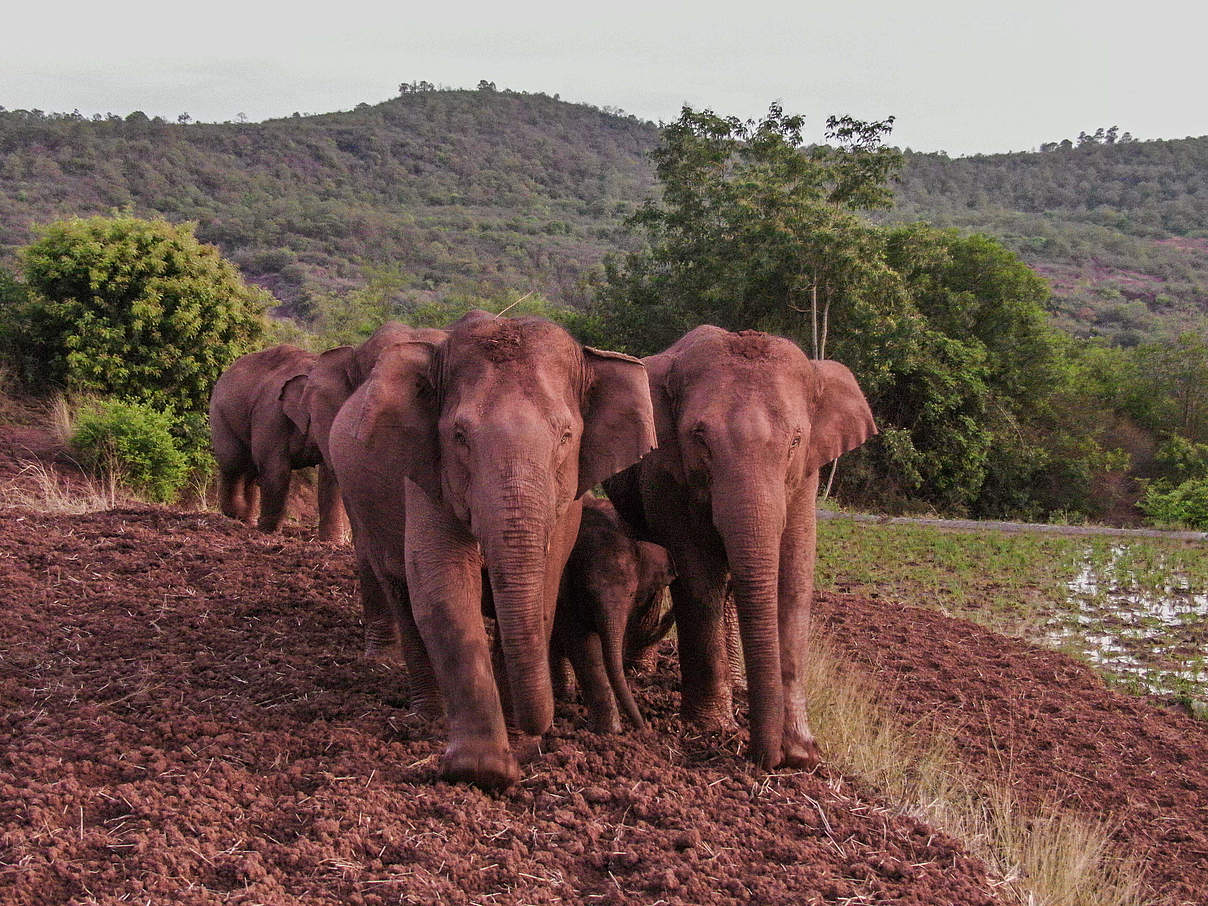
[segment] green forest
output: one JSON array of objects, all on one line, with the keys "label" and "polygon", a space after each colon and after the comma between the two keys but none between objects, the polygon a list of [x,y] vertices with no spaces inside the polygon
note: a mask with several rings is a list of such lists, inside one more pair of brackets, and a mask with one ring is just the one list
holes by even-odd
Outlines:
[{"label": "green forest", "polygon": [[[878,123],[831,116],[822,144],[803,141],[804,120],[773,105],[764,119],[749,122],[689,108],[664,128],[615,112],[483,84],[476,90],[434,90],[426,82],[404,85],[398,98],[346,112],[249,123],[170,123],[142,115],[92,117],[25,111],[0,111],[0,337],[18,370],[32,376],[28,338],[70,306],[42,266],[69,218],[117,214],[121,248],[137,246],[142,217],[195,225],[161,242],[215,244],[275,312],[268,335],[317,347],[359,339],[389,317],[438,326],[471,307],[516,308],[557,318],[587,342],[640,354],[657,351],[697,322],[768,329],[793,337],[810,353],[841,359],[858,374],[880,423],[882,434],[826,477],[837,499],[861,507],[980,516],[1194,525],[1208,520],[1208,209],[1208,138],[1138,143],[1107,129],[1030,153],[953,158],[894,149],[891,118]],[[93,219],[80,262],[109,260],[97,244],[111,228]],[[94,373],[107,371],[71,352]]]},{"label": "green forest", "polygon": [[[656,124],[545,95],[498,90],[436,90],[415,82],[394,100],[343,112],[248,123],[166,122],[143,115],[92,117],[0,108],[0,266],[9,266],[37,223],[116,210],[196,222],[199,239],[216,244],[246,274],[303,317],[326,295],[364,286],[387,271],[392,292],[412,303],[437,300],[448,292],[534,291],[577,307],[587,301],[583,280],[610,253],[631,250],[624,220],[657,189],[649,155],[660,139]],[[1156,332],[1193,326],[1208,308],[1208,137],[1168,141],[1097,141],[1091,135],[1079,144],[1054,142],[1044,151],[957,158],[906,151],[894,184],[894,207],[875,216],[897,222],[925,221],[993,235],[1046,277],[1053,289],[1051,308],[1061,327],[1084,336],[1099,335],[1128,346]]]}]

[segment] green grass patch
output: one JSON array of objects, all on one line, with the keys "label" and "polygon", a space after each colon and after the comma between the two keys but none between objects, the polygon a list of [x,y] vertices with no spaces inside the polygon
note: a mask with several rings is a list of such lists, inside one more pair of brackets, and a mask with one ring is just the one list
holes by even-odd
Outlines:
[{"label": "green grass patch", "polygon": [[817,584],[820,589],[854,593],[932,609],[1070,653],[1090,661],[1129,691],[1156,693],[1191,705],[1208,699],[1208,554],[1203,543],[1161,538],[954,530],[932,526],[870,523],[837,518],[819,523]]}]

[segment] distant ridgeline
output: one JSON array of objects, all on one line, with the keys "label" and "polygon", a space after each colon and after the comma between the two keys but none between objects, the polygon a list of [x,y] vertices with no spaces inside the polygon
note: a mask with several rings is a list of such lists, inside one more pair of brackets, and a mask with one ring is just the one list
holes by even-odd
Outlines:
[{"label": "distant ridgeline", "polygon": [[[391,291],[416,304],[453,290],[481,294],[528,289],[576,306],[587,299],[583,280],[607,254],[629,246],[624,220],[655,188],[647,153],[659,139],[654,123],[541,94],[498,91],[487,82],[479,90],[411,90],[389,101],[339,113],[290,117],[261,123],[169,123],[139,114],[94,119],[29,111],[0,112],[0,266],[11,266],[13,251],[31,240],[31,224],[119,209],[198,223],[198,237],[218,245],[252,279],[273,291],[292,313],[305,316],[314,297],[363,284],[374,269],[392,270]],[[997,236],[1048,278],[1054,289],[1053,309],[1061,325],[1079,334],[1102,334],[1126,344],[1164,328],[1183,326],[1208,314],[1208,143],[1208,137],[1173,141],[1096,143],[1025,153],[950,159],[941,154],[907,153],[892,220],[922,219]]]}]

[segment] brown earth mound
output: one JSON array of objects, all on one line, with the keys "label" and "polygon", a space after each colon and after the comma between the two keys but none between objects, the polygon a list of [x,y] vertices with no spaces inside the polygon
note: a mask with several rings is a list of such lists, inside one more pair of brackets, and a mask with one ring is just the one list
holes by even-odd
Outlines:
[{"label": "brown earth mound", "polygon": [[996,901],[983,869],[957,842],[854,791],[841,777],[760,773],[738,756],[739,740],[689,737],[675,718],[674,668],[664,652],[658,673],[634,684],[653,726],[649,734],[600,737],[587,733],[581,708],[561,705],[547,752],[526,766],[523,781],[499,796],[434,781],[444,732],[409,718],[398,673],[362,661],[351,552],[298,537],[265,537],[217,516],[134,509],[80,517],[0,513],[0,902],[14,906],[66,903],[552,903],[556,902],[988,904]]},{"label": "brown earth mound", "polygon": [[816,608],[831,637],[855,662],[869,667],[902,715],[924,728],[937,727],[951,733],[962,760],[989,777],[1008,777],[1018,797],[1036,806],[1060,805],[1107,821],[1125,850],[1147,856],[1147,881],[1157,902],[1203,906],[1208,900],[1208,724],[1109,689],[1093,670],[1070,658],[929,611],[846,595],[821,595]]}]

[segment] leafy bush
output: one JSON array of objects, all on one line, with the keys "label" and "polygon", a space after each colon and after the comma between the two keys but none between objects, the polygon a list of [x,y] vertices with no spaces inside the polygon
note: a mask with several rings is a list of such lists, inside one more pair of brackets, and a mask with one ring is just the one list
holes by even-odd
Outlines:
[{"label": "leafy bush", "polygon": [[95,474],[112,473],[120,483],[141,496],[156,502],[170,502],[175,499],[190,471],[190,457],[181,448],[172,434],[178,423],[171,413],[158,411],[143,404],[114,399],[107,399],[85,404],[76,415],[74,430],[69,443],[83,465]]},{"label": "leafy bush", "polygon": [[263,311],[272,297],[259,288],[248,286],[214,247],[199,243],[191,226],[125,216],[62,220],[42,229],[42,236],[22,251],[27,298],[4,311],[5,330],[14,345],[13,353],[26,381],[35,387],[57,386],[144,402],[158,409],[182,413],[205,412],[213,382],[232,361],[254,345],[263,332]]},{"label": "leafy bush", "polygon": [[1145,494],[1137,505],[1146,514],[1148,522],[1155,525],[1187,526],[1195,529],[1208,530],[1208,478],[1188,480],[1174,486],[1159,480],[1149,485]]}]

